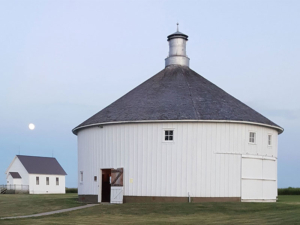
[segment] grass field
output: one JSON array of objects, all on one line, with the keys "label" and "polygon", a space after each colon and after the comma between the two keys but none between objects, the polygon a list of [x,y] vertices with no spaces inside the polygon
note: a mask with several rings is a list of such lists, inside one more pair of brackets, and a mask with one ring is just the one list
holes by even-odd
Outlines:
[{"label": "grass field", "polygon": [[45,195],[39,195],[17,194],[2,194],[0,197],[0,217],[17,216],[33,214],[67,208],[83,205],[77,201],[77,194]]},{"label": "grass field", "polygon": [[[20,224],[25,225],[33,224],[37,225],[42,224],[143,224],[235,224],[286,224],[300,224],[300,196],[279,196],[279,201],[275,203],[187,203],[135,204],[111,205],[99,205],[94,207],[71,212],[42,217],[24,219],[8,220],[0,220],[0,224]],[[66,206],[78,205],[75,199],[76,194],[69,194],[65,195],[48,195],[47,198],[53,196],[53,201],[49,201],[48,208],[54,207],[58,207],[56,201],[63,205],[65,197]],[[33,209],[37,203],[35,195],[27,195],[30,196],[26,201],[28,206],[27,212],[30,212],[30,204],[34,204]],[[0,211],[3,210],[2,197],[0,195]],[[21,202],[24,200],[14,198],[11,202]],[[13,212],[6,212],[5,216],[12,216]],[[10,199],[6,198],[6,203],[10,205]],[[7,209],[14,209],[9,207],[4,206]],[[1,217],[3,217],[3,212],[1,212]],[[32,213],[36,210],[33,210],[29,213]],[[38,197],[43,199],[43,196]]]}]

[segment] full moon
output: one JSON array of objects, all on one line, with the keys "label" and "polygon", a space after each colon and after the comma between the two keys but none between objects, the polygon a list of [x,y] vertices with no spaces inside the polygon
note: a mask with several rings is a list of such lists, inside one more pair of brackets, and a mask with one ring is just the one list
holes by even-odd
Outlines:
[{"label": "full moon", "polygon": [[32,123],[29,124],[29,129],[32,130],[36,129],[35,128],[35,125]]}]

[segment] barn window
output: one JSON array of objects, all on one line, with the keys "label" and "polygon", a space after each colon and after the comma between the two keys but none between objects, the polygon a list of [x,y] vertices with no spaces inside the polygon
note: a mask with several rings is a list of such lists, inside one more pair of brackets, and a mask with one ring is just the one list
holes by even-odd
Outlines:
[{"label": "barn window", "polygon": [[56,185],[59,185],[59,177],[56,177]]},{"label": "barn window", "polygon": [[254,132],[250,132],[249,135],[249,143],[256,143],[256,133]]},{"label": "barn window", "polygon": [[163,140],[168,141],[173,141],[174,140],[173,136],[174,134],[174,130],[165,130],[165,139]]},{"label": "barn window", "polygon": [[272,144],[272,135],[269,134],[268,137],[268,146],[271,146]]},{"label": "barn window", "polygon": [[39,177],[36,177],[36,185],[39,185]]},{"label": "barn window", "polygon": [[46,185],[49,185],[49,177],[46,177]]},{"label": "barn window", "polygon": [[83,181],[83,171],[80,171],[80,183],[84,182]]}]

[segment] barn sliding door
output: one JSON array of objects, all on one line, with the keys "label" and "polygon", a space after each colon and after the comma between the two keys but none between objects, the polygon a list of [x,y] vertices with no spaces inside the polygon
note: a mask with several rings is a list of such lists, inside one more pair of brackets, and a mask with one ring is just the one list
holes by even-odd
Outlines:
[{"label": "barn sliding door", "polygon": [[120,168],[116,169],[111,169],[111,194],[110,203],[114,203],[121,204],[123,203],[123,168]]},{"label": "barn sliding door", "polygon": [[242,200],[264,200],[268,201],[272,200],[276,200],[277,194],[277,163],[276,158],[268,158],[258,157],[242,156],[242,185],[241,189],[242,193]]}]

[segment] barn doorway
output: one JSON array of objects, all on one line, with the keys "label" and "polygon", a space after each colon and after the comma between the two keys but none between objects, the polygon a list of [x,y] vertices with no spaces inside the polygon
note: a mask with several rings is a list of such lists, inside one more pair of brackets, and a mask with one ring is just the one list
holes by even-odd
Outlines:
[{"label": "barn doorway", "polygon": [[101,177],[100,186],[100,190],[98,198],[99,203],[100,202],[107,202],[117,204],[122,204],[123,202],[123,168],[119,168],[115,169],[101,169],[100,171]]},{"label": "barn doorway", "polygon": [[276,158],[266,157],[267,158],[256,156],[242,155],[242,175],[241,180],[242,178],[241,187],[241,201],[251,201],[255,200],[268,201],[276,201],[277,193],[277,162]]},{"label": "barn doorway", "polygon": [[111,188],[111,169],[102,169],[102,188],[101,198],[101,202],[110,202]]}]

